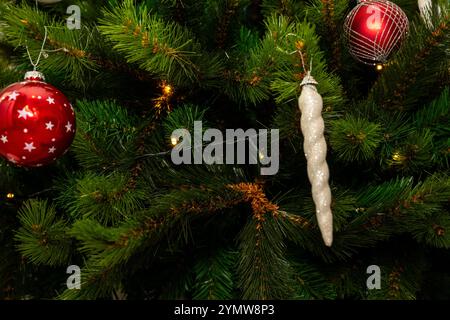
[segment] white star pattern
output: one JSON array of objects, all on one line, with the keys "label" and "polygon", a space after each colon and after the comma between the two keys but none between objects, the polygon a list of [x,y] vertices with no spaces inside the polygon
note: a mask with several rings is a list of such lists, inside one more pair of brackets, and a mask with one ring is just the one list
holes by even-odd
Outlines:
[{"label": "white star pattern", "polygon": [[54,99],[50,97],[49,97],[45,100],[50,104],[55,104]]},{"label": "white star pattern", "polygon": [[68,132],[72,131],[72,124],[69,122],[68,122],[65,127],[66,128],[66,132]]},{"label": "white star pattern", "polygon": [[52,130],[54,126],[54,124],[50,121],[46,123],[45,122],[46,130]]},{"label": "white star pattern", "polygon": [[4,144],[8,142],[8,140],[7,136],[3,135],[2,135],[0,139]]},{"label": "white star pattern", "polygon": [[26,121],[27,117],[32,117],[33,115],[33,113],[28,110],[28,106],[24,107],[23,109],[19,110],[18,109],[19,117],[18,115],[19,120],[20,118],[24,118]]},{"label": "white star pattern", "polygon": [[31,151],[37,148],[35,147],[34,146],[34,142],[30,142],[32,143],[25,143],[24,151],[25,150],[29,151],[27,152],[33,152]]},{"label": "white star pattern", "polygon": [[53,153],[57,150],[56,149],[53,145],[51,148],[50,147],[48,153]]},{"label": "white star pattern", "polygon": [[20,94],[15,91],[12,91],[14,92],[8,95],[9,97],[10,102],[12,100],[16,100],[16,99]]}]

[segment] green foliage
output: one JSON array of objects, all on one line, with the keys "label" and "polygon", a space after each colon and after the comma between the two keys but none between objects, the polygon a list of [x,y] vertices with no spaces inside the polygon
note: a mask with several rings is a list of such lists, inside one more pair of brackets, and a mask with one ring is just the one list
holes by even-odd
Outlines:
[{"label": "green foliage", "polygon": [[21,76],[16,72],[14,68],[5,61],[0,58],[0,70],[2,70],[0,73],[0,87],[3,88],[12,83],[21,80]]},{"label": "green foliage", "polygon": [[374,158],[377,149],[382,139],[381,129],[379,124],[370,122],[363,118],[347,116],[346,118],[333,121],[332,124],[331,135],[330,139],[332,148],[336,153],[337,157],[347,162],[356,161],[366,161]]},{"label": "green foliage", "polygon": [[414,116],[414,121],[417,128],[421,130],[430,130],[433,139],[432,143],[433,147],[432,154],[432,162],[439,164],[447,168],[449,167],[449,162],[450,130],[449,122],[450,124],[450,100],[449,87],[446,87],[438,98],[417,112]]},{"label": "green foliage", "polygon": [[59,185],[58,189],[62,192],[58,200],[66,209],[73,219],[88,218],[99,221],[105,224],[114,224],[120,221],[125,220],[136,212],[143,208],[147,198],[146,193],[142,190],[131,190],[127,185],[128,181],[127,176],[116,173],[108,175],[100,175],[89,172],[82,177],[72,180],[72,185]]},{"label": "green foliage", "polygon": [[18,247],[19,251],[32,262],[36,264],[44,264],[53,266],[67,263],[71,254],[71,241],[67,234],[67,224],[64,220],[57,218],[56,211],[54,206],[49,206],[46,201],[40,200],[30,200],[24,203],[19,213],[19,218],[22,225],[15,238],[19,242]]},{"label": "green foliage", "polygon": [[400,169],[407,172],[414,171],[419,171],[420,169],[428,167],[432,165],[433,149],[433,142],[434,134],[429,130],[425,129],[421,131],[417,131],[408,136],[406,140],[397,146],[392,155],[392,159],[387,159],[387,163]]},{"label": "green foliage", "polygon": [[194,271],[196,275],[193,299],[206,300],[224,300],[233,298],[234,279],[233,272],[236,262],[236,253],[228,250],[220,250],[211,255],[199,260],[194,267]]},{"label": "green foliage", "polygon": [[394,180],[388,181],[376,186],[371,186],[363,190],[358,196],[358,204],[363,208],[372,207],[374,211],[384,208],[394,207],[401,199],[407,197],[407,193],[409,189],[411,189],[413,181],[412,178],[399,178]]},{"label": "green foliage", "polygon": [[[384,252],[376,253],[372,260],[377,262],[380,266],[381,270],[381,288],[376,290],[367,290],[365,295],[368,300],[416,300],[419,288],[423,281],[422,275],[426,268],[426,264],[423,260],[423,251],[418,251],[414,252],[411,248],[405,248],[401,249],[397,244],[389,248],[384,247]],[[394,260],[391,256],[395,256]],[[407,245],[409,243],[403,243]]]},{"label": "green foliage", "polygon": [[[324,22],[323,11],[326,4],[327,6],[327,2],[319,0],[312,0],[310,6],[309,4],[305,10],[305,14],[309,20],[320,25]],[[333,10],[332,13],[331,18],[336,21],[343,21],[349,9],[349,2],[344,0],[337,0],[330,3],[329,1],[328,6]]]},{"label": "green foliage", "polygon": [[[441,15],[441,17],[435,15],[432,20],[434,28],[428,28],[421,18],[417,17],[412,21],[409,34],[407,39],[401,50],[393,57],[392,61],[375,83],[371,89],[368,98],[368,102],[374,101],[380,106],[388,110],[406,110],[415,109],[418,103],[423,99],[427,99],[428,95],[436,88],[440,88],[448,82],[448,73],[449,61],[446,51],[448,48],[450,39],[448,30],[450,26],[449,16]],[[442,4],[442,11],[448,11],[448,4]]]},{"label": "green foliage", "polygon": [[403,225],[399,227],[411,233],[417,241],[432,247],[443,248],[450,248],[450,239],[449,235],[446,231],[450,226],[450,218],[445,207],[448,202],[450,194],[450,177],[445,175],[432,175],[422,183],[417,184],[411,192],[408,201],[405,205],[407,213],[406,217],[398,222]]},{"label": "green foliage", "polygon": [[216,58],[202,56],[200,44],[194,39],[194,35],[188,30],[174,23],[167,23],[155,15],[149,14],[145,6],[135,8],[133,1],[125,1],[123,5],[105,10],[104,17],[101,21],[100,31],[114,43],[114,49],[125,54],[128,62],[133,63],[138,63],[140,67],[174,83],[178,85],[187,85],[198,81],[200,77],[210,74],[218,74],[219,66]]},{"label": "green foliage", "polygon": [[291,23],[283,17],[271,16],[267,23],[267,28],[269,31],[266,37],[266,42],[274,42],[277,50],[281,49],[283,54],[279,54],[281,61],[277,63],[279,67],[276,78],[271,85],[271,89],[275,91],[276,102],[280,103],[293,100],[297,100],[300,90],[298,77],[304,70],[301,64],[301,59],[298,54],[288,54],[296,51],[295,42],[298,41],[305,43],[305,51],[306,59],[305,63],[309,66],[310,61],[312,64],[312,73],[318,84],[318,91],[322,95],[325,109],[329,107],[338,110],[342,105],[344,101],[342,90],[339,79],[334,75],[326,72],[324,54],[320,50],[317,37],[314,26],[307,22],[295,23]]},{"label": "green foliage", "polygon": [[292,269],[289,263],[284,257],[285,245],[281,236],[282,230],[276,219],[269,217],[264,221],[258,221],[255,219],[250,219],[242,231],[240,238],[240,257],[238,266],[239,282],[242,291],[242,298],[255,300],[266,299],[287,299],[292,296],[291,277]]},{"label": "green foliage", "polygon": [[[5,27],[6,40],[11,46],[16,47],[27,45],[30,51],[32,58],[36,61],[44,39],[45,27],[47,28],[47,43],[51,50],[57,50],[57,54],[51,54],[49,59],[41,59],[40,69],[44,71],[51,70],[64,75],[67,81],[80,88],[86,87],[83,79],[89,77],[90,71],[96,68],[94,61],[90,59],[88,54],[84,51],[91,36],[88,29],[70,30],[64,26],[64,24],[52,18],[47,14],[25,5],[20,7],[14,6],[8,7],[7,12],[4,17],[7,27]],[[24,51],[23,56],[24,61],[28,58]]]},{"label": "green foliage", "polygon": [[295,298],[304,300],[323,299],[336,299],[336,293],[334,288],[330,282],[317,269],[311,262],[307,263],[300,261],[292,265],[296,272],[294,276],[295,286],[296,290],[296,294]]},{"label": "green foliage", "polygon": [[99,266],[95,266],[95,263],[91,263],[94,265],[82,268],[81,290],[73,290],[67,289],[57,296],[58,300],[92,300],[102,298],[107,299],[111,299],[115,288],[120,286],[121,272],[125,271],[123,270],[117,271],[117,269],[111,268],[107,268]]},{"label": "green foliage", "polygon": [[135,117],[130,116],[126,110],[113,101],[95,101],[89,102],[85,100],[83,101],[78,101],[76,105],[77,113],[77,133],[72,149],[79,163],[87,169],[101,171],[110,171],[118,167],[130,165],[136,151],[135,142],[138,131],[136,127],[137,122]]},{"label": "green foliage", "polygon": [[265,16],[269,16],[275,12],[278,14],[287,16],[292,17],[305,11],[305,5],[304,1],[289,1],[267,0],[263,0],[261,5],[262,11],[265,15]]},{"label": "green foliage", "polygon": [[[289,0],[220,0],[72,1],[82,8],[82,29],[73,31],[65,27],[67,2],[35,7],[33,2],[0,0],[0,87],[20,80],[24,71],[30,69],[25,44],[36,60],[47,28],[46,52],[38,68],[59,88],[74,102],[77,119],[77,135],[69,153],[47,168],[18,168],[0,160],[0,298],[52,298],[56,291],[57,299],[109,299],[126,296],[133,299],[416,299],[440,296],[436,292],[448,290],[448,270],[438,270],[450,247],[449,109],[449,15],[433,16],[434,28],[428,28],[418,16],[416,1],[396,0],[411,20],[410,34],[399,52],[391,57],[380,73],[354,61],[348,53],[340,31],[351,1]],[[208,128],[280,128],[280,172],[274,176],[261,176],[255,165],[174,165],[170,158],[173,130],[184,128],[192,132],[194,120]],[[317,223],[302,145],[298,100],[305,71],[310,68],[324,102],[323,114],[331,181],[334,240],[332,248],[324,246]],[[82,267],[82,290],[64,290],[65,266],[75,263]],[[366,290],[366,266],[377,264],[382,268],[382,290]],[[170,94],[161,89],[166,83],[172,87]],[[442,1],[443,11],[449,6]]]},{"label": "green foliage", "polygon": [[129,257],[133,254],[135,248],[139,246],[141,238],[134,236],[127,236],[127,231],[129,231],[131,227],[127,224],[114,228],[108,228],[103,226],[91,219],[84,219],[76,222],[70,231],[70,234],[80,241],[82,242],[81,251],[92,255],[96,266],[106,268],[108,269],[116,265],[126,262]]},{"label": "green foliage", "polygon": [[202,110],[200,107],[192,105],[185,105],[178,108],[173,112],[168,115],[164,120],[163,126],[166,133],[166,138],[169,142],[171,134],[174,130],[181,129],[187,129],[193,136],[194,128],[194,121],[202,121],[202,126],[205,127],[204,117],[206,110]]}]

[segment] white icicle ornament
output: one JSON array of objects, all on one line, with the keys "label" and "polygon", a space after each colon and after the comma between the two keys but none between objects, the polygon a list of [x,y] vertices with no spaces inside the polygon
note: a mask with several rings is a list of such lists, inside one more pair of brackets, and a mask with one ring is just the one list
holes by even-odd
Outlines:
[{"label": "white icicle ornament", "polygon": [[308,71],[301,84],[302,90],[298,102],[301,113],[301,128],[304,138],[304,150],[307,161],[307,168],[308,176],[312,186],[312,195],[316,210],[316,215],[318,223],[325,245],[331,246],[333,239],[333,218],[331,210],[331,192],[328,180],[329,178],[329,169],[326,161],[327,147],[324,135],[324,122],[322,115],[323,100],[316,88],[317,83]]},{"label": "white icicle ornament", "polygon": [[430,0],[418,0],[418,5],[421,17],[427,25],[427,26],[432,27],[431,19],[430,14],[431,16],[432,5],[432,1]]},{"label": "white icicle ornament", "polygon": [[418,5],[421,17],[425,23],[429,28],[433,28],[432,18],[432,14],[434,6],[436,6],[437,13],[440,14],[441,12],[441,8],[438,4],[433,4],[432,0],[418,0]]}]

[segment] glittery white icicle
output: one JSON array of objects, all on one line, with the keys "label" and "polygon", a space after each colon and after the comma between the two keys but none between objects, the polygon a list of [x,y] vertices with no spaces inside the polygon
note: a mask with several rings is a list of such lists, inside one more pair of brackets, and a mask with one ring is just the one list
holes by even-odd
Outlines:
[{"label": "glittery white icicle", "polygon": [[[418,0],[418,5],[420,13],[421,16],[425,23],[429,28],[433,28],[433,25],[431,19],[433,8],[433,4],[432,0]],[[438,5],[437,10],[440,15],[441,9]]]},{"label": "glittery white icicle", "polygon": [[307,168],[308,176],[312,186],[312,194],[316,209],[316,215],[318,223],[324,243],[328,246],[332,246],[333,236],[333,218],[331,210],[331,192],[328,180],[329,178],[329,169],[326,161],[327,147],[324,135],[324,122],[322,116],[323,101],[321,96],[317,91],[316,87],[317,83],[308,71],[301,84],[302,88],[301,94],[298,101],[301,114],[301,128],[304,138],[304,150],[307,161]]}]

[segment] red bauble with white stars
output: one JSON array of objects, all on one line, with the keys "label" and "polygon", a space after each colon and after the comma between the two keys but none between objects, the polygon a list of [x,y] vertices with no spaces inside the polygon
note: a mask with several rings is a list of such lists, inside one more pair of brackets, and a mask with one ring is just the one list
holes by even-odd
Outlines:
[{"label": "red bauble with white stars", "polygon": [[386,62],[390,55],[399,49],[400,45],[406,37],[409,27],[409,22],[406,15],[398,5],[386,0],[362,0],[348,15],[344,23],[344,30],[350,54],[355,58],[360,61],[367,64],[375,64],[381,62]]},{"label": "red bauble with white stars", "polygon": [[49,164],[65,153],[73,141],[75,133],[75,115],[72,106],[66,97],[55,87],[45,82],[42,73],[34,71],[26,73],[24,82],[14,83],[0,92],[0,155],[18,166],[31,167],[37,167]]}]

